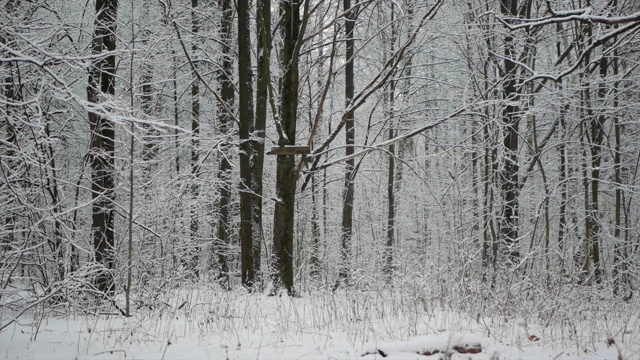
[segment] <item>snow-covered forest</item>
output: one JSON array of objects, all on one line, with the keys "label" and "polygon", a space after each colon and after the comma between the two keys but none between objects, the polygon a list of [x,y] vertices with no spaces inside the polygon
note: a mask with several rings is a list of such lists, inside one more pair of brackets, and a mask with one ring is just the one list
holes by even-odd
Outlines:
[{"label": "snow-covered forest", "polygon": [[640,17],[640,4],[635,0],[253,0],[0,0],[0,358],[165,359],[361,358],[490,359],[640,359]]}]

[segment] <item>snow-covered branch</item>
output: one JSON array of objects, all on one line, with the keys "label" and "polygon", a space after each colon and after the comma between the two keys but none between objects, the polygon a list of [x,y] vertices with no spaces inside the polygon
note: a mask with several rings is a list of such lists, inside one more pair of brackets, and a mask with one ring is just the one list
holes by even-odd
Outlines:
[{"label": "snow-covered branch", "polygon": [[532,74],[529,78],[524,81],[521,85],[528,83],[535,80],[550,80],[557,82],[576,71],[587,56],[595,49],[614,39],[623,36],[627,36],[636,32],[640,29],[640,11],[626,16],[609,17],[591,14],[591,8],[559,12],[553,11],[549,5],[550,16],[542,18],[532,19],[528,19],[496,17],[505,27],[512,31],[523,29],[529,29],[546,25],[576,21],[588,23],[596,23],[608,25],[622,25],[603,33],[592,41],[578,56],[577,60],[570,66],[558,74],[554,75],[546,73],[539,73],[521,62],[511,59],[516,65],[523,68]]},{"label": "snow-covered branch", "polygon": [[628,15],[616,16],[610,16],[596,15],[592,14],[593,10],[590,6],[582,9],[577,9],[560,11],[554,10],[549,0],[546,0],[547,10],[550,15],[544,17],[528,19],[503,17],[497,17],[509,30],[514,30],[544,26],[549,24],[569,22],[575,21],[593,24],[618,25],[640,22],[640,12],[636,12]]},{"label": "snow-covered branch", "polygon": [[362,150],[355,152],[349,156],[345,156],[312,168],[309,172],[313,172],[356,158],[377,150],[383,150],[385,148],[409,139],[419,134],[436,127],[448,120],[461,115],[467,112],[468,106],[459,108],[450,114],[434,121],[424,126],[412,130],[406,133],[370,146]]}]

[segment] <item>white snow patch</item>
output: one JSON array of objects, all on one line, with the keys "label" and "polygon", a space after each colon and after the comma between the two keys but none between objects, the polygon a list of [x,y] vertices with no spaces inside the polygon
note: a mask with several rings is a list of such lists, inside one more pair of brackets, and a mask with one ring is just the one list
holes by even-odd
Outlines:
[{"label": "white snow patch", "polygon": [[[637,341],[637,329],[629,329],[626,336],[616,333],[616,345],[607,347],[605,338],[589,330],[594,325],[575,323],[579,333],[568,334],[557,324],[553,329],[540,327],[517,320],[481,319],[482,325],[476,319],[460,313],[435,309],[409,308],[412,300],[400,306],[391,293],[369,296],[355,292],[342,294],[315,294],[300,298],[281,296],[249,295],[241,291],[231,292],[198,289],[190,292],[169,293],[153,311],[140,308],[132,318],[111,315],[79,316],[63,314],[42,317],[42,312],[30,313],[0,332],[0,359],[325,359],[382,359],[379,349],[387,356],[383,359],[525,359],[617,359],[620,354],[623,359],[640,359],[640,345]],[[452,350],[455,345],[481,344],[483,352],[476,354],[460,354]],[[527,335],[536,334],[541,341],[530,341]],[[434,350],[442,351],[431,356],[419,355]],[[7,311],[2,316],[12,316]]]}]

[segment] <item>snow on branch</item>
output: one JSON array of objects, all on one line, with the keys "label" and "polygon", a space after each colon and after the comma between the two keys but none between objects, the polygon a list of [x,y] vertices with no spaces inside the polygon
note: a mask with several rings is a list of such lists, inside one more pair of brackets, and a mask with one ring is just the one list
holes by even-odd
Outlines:
[{"label": "snow on branch", "polygon": [[[354,111],[366,103],[369,97],[385,85],[394,73],[409,48],[415,41],[421,29],[425,26],[427,22],[433,19],[444,2],[443,0],[437,0],[422,17],[418,25],[405,42],[387,61],[381,70],[374,77],[349,103],[342,116],[338,125],[319,147],[315,149],[311,155],[314,159],[312,168],[316,168],[321,158],[316,155],[328,148],[346,124],[349,113]],[[302,159],[296,170],[296,175],[300,173],[303,163],[307,159]],[[311,177],[307,176],[302,187],[303,190]]]},{"label": "snow on branch", "polygon": [[[588,23],[594,23],[610,25],[620,25],[640,22],[640,12],[635,13],[623,16],[611,16],[593,15],[591,7],[580,9],[564,11],[556,11],[552,9],[551,4],[547,0],[547,9],[551,15],[540,18],[528,19],[505,17],[501,17],[497,16],[498,20],[506,27],[511,30],[514,30],[544,26],[549,24],[569,22],[574,21]],[[516,23],[513,25],[508,22]]]},{"label": "snow on branch", "polygon": [[[309,172],[315,172],[336,164],[365,155],[376,150],[383,150],[385,148],[413,137],[423,132],[436,127],[444,122],[460,115],[466,112],[468,107],[465,106],[458,109],[447,116],[436,120],[424,126],[415,129],[411,131],[390,139],[381,142],[375,145],[369,146],[362,150],[353,153],[353,154],[328,162],[326,162],[321,165],[313,167]],[[321,155],[319,154],[314,154],[314,156]]]},{"label": "snow on branch", "polygon": [[611,16],[591,15],[591,7],[583,9],[564,11],[554,11],[547,1],[548,10],[552,15],[543,18],[527,19],[507,17],[501,17],[494,14],[499,21],[508,29],[512,31],[523,29],[529,29],[543,26],[551,24],[562,23],[575,21],[593,24],[594,23],[609,25],[620,25],[596,37],[593,42],[581,52],[575,62],[557,75],[539,73],[521,62],[512,59],[508,59],[532,74],[529,78],[522,82],[521,86],[535,80],[550,80],[557,82],[576,71],[587,56],[595,49],[603,45],[609,41],[616,39],[618,43],[622,40],[617,37],[625,37],[636,32],[640,27],[640,12],[624,16]]},{"label": "snow on branch", "polygon": [[[542,18],[532,19],[506,18],[498,18],[501,22],[504,25],[511,30],[516,30],[525,28],[540,27],[548,24],[561,23],[572,21],[575,21],[587,23],[596,23],[610,25],[619,25],[640,22],[640,12],[625,16],[612,17],[591,15],[589,9],[584,9],[581,14],[568,15],[566,16],[554,14],[550,16]],[[506,21],[520,21],[520,23],[513,25],[510,24]]]}]

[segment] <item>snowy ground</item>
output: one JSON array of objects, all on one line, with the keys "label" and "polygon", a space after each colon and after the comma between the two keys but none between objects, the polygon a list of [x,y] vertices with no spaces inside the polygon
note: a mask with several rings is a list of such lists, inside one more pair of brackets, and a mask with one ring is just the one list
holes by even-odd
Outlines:
[{"label": "snowy ground", "polygon": [[[59,313],[34,311],[0,332],[0,359],[383,359],[424,359],[640,359],[640,320],[636,314],[620,319],[586,317],[569,322],[559,319],[544,326],[535,324],[531,319],[481,318],[444,310],[425,298],[397,291],[304,294],[300,299],[283,296],[248,295],[242,291],[228,292],[202,288],[190,291],[180,291],[167,296],[155,309],[137,309],[134,317],[128,318],[113,314],[89,315],[70,315],[73,311],[64,308]],[[480,344],[483,350],[477,354],[458,354],[453,347],[463,344]],[[4,310],[2,317],[3,321],[12,316]],[[607,345],[607,337],[614,339],[615,343]],[[418,353],[430,353],[434,355],[424,356]]]}]

